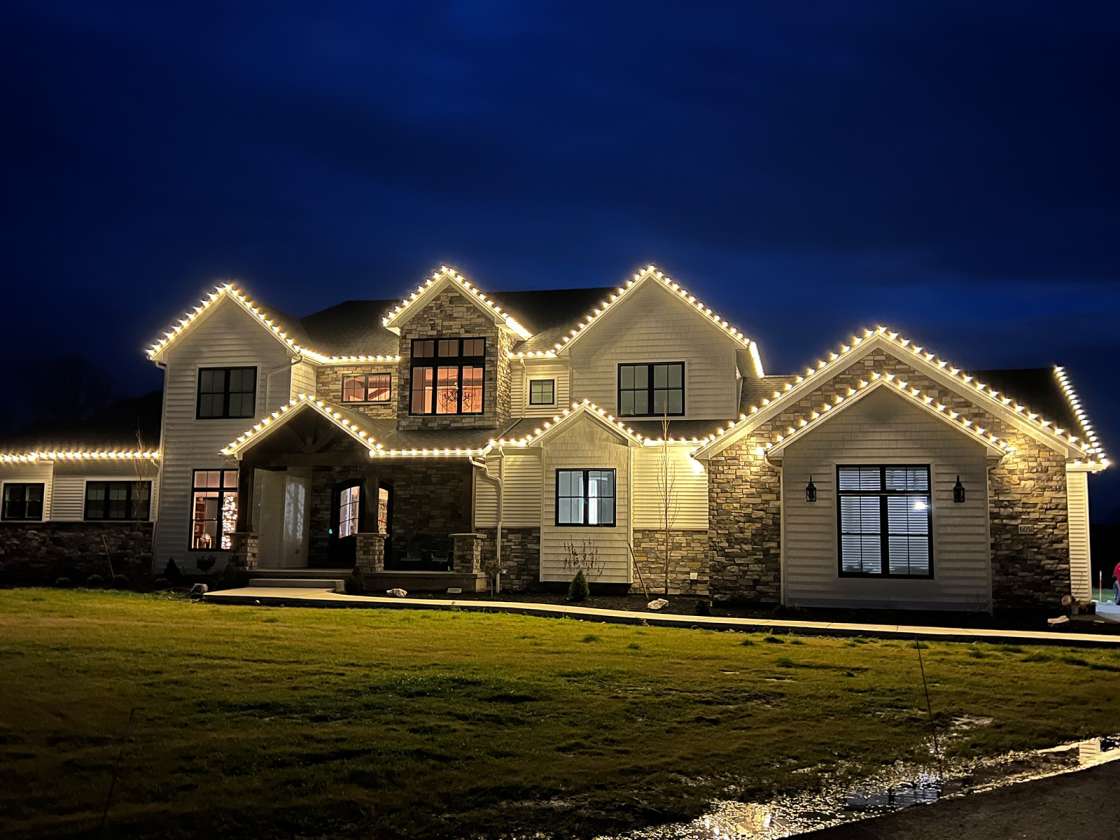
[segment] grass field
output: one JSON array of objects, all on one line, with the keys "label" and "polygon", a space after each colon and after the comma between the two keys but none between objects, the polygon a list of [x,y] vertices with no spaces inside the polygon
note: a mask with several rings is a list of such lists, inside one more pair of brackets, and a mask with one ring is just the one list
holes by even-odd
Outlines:
[{"label": "grass field", "polygon": [[[782,637],[609,625],[514,616],[418,611],[251,609],[195,604],[171,596],[29,589],[0,592],[0,834],[96,834],[118,758],[108,825],[113,834],[352,835],[383,837],[502,836],[536,831],[582,836],[697,815],[712,798],[764,797],[777,790],[817,785],[823,773],[860,776],[896,759],[925,757],[929,728],[913,642]],[[952,754],[994,753],[1098,734],[1115,720],[1120,652],[937,643],[923,650],[937,725],[965,715],[992,720],[946,740]]]}]

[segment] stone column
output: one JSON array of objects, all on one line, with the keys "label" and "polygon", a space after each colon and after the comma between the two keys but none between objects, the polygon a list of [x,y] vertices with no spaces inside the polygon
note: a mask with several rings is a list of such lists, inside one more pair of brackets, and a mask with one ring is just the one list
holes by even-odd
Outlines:
[{"label": "stone column", "polygon": [[384,559],[386,535],[376,532],[359,532],[356,536],[357,541],[356,554],[356,566],[364,574],[370,574],[384,571]]},{"label": "stone column", "polygon": [[248,571],[256,570],[258,563],[259,536],[255,533],[238,531],[233,534],[233,544],[234,558],[241,568]]},{"label": "stone column", "polygon": [[450,535],[453,541],[453,570],[458,573],[467,574],[475,574],[481,572],[481,561],[482,547],[484,536],[480,533],[455,533]]}]

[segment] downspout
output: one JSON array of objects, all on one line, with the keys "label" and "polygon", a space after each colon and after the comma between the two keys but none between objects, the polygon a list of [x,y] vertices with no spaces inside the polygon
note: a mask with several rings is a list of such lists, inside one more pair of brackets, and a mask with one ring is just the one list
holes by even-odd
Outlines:
[{"label": "downspout", "polygon": [[[291,371],[294,364],[298,361],[298,357],[290,357],[288,361],[284,366],[278,367],[265,373],[266,392],[265,407],[265,413],[270,413],[273,409],[269,408],[272,404],[272,379],[275,375],[285,371]],[[291,386],[289,381],[289,399]],[[283,402],[287,402],[286,398]]]},{"label": "downspout", "polygon": [[502,550],[502,538],[504,503],[504,447],[498,446],[499,474],[497,479],[490,475],[486,464],[476,460],[472,457],[468,458],[470,464],[481,471],[480,476],[494,485],[496,489],[497,499],[496,532],[495,537],[496,583],[495,588],[500,594],[500,581]]}]

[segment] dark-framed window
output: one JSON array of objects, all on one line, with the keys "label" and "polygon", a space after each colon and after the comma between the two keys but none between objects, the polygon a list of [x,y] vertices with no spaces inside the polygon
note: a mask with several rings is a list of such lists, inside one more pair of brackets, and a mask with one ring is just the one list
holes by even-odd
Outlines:
[{"label": "dark-framed window", "polygon": [[389,402],[391,398],[391,374],[386,372],[379,373],[349,374],[342,377],[342,403],[382,403]]},{"label": "dark-framed window", "polygon": [[237,526],[238,508],[238,469],[195,469],[192,476],[190,551],[203,551],[232,550],[232,536]]},{"label": "dark-framed window", "polygon": [[85,490],[84,520],[146,521],[149,517],[151,497],[151,482],[121,480],[115,481],[86,481]]},{"label": "dark-framed window", "polygon": [[337,533],[339,539],[356,536],[360,528],[362,503],[361,482],[354,482],[340,488],[338,492],[338,504],[339,508],[337,525],[338,529]]},{"label": "dark-framed window", "polygon": [[615,469],[556,469],[556,526],[569,526],[613,527],[616,523],[616,473]]},{"label": "dark-framed window", "polygon": [[255,415],[256,367],[223,367],[221,368],[200,368],[198,374],[198,391],[196,417],[202,419],[250,418]]},{"label": "dark-framed window", "polygon": [[529,404],[533,405],[550,406],[555,404],[555,379],[535,379],[529,381]]},{"label": "dark-framed window", "polygon": [[656,363],[619,363],[618,368],[618,416],[682,416],[685,412],[685,385],[684,362],[660,362]]},{"label": "dark-framed window", "polygon": [[2,507],[0,505],[0,519],[7,521],[41,521],[43,517],[45,490],[45,483],[26,483],[8,482],[3,485]]},{"label": "dark-framed window", "polygon": [[424,415],[482,414],[484,410],[485,352],[486,338],[434,338],[430,339],[414,339],[411,346],[410,415]]},{"label": "dark-framed window", "polygon": [[928,465],[846,465],[837,467],[837,512],[839,555],[839,572],[840,576],[929,578],[933,576],[932,509],[930,470]]}]

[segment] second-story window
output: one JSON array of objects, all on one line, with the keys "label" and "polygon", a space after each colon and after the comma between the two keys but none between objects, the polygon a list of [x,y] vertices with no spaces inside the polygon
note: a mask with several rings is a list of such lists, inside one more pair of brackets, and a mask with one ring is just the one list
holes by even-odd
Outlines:
[{"label": "second-story window", "polygon": [[342,399],[343,403],[364,402],[389,402],[391,393],[391,375],[387,373],[344,375],[342,382]]},{"label": "second-story window", "polygon": [[227,367],[223,368],[200,368],[198,378],[197,419],[250,418],[255,415],[255,399],[256,369],[252,367]]},{"label": "second-story window", "polygon": [[684,362],[679,362],[663,363],[618,364],[618,415],[623,416],[682,416],[685,412]]},{"label": "second-story window", "polygon": [[410,414],[417,415],[482,414],[484,406],[485,338],[441,338],[412,340]]}]

